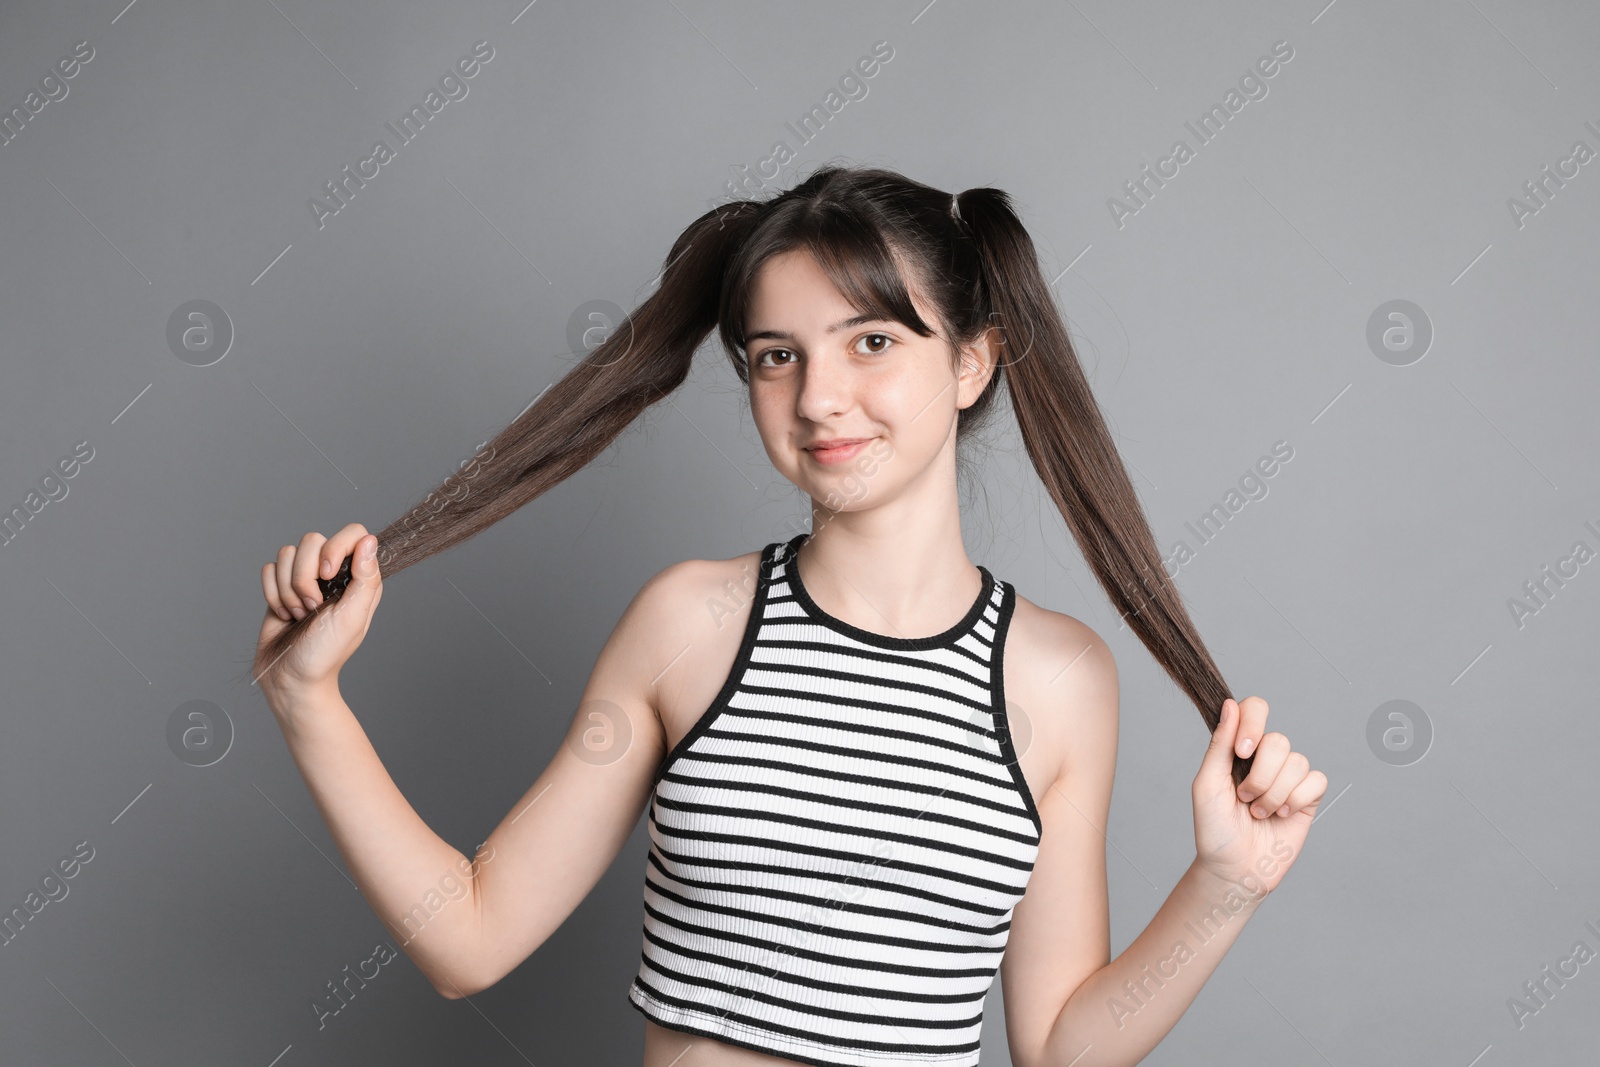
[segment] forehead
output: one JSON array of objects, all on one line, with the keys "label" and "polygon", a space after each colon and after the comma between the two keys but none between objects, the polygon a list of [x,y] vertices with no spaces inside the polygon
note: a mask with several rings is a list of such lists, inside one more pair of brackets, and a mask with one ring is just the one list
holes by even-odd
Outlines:
[{"label": "forehead", "polygon": [[[822,266],[808,250],[798,249],[771,256],[755,273],[748,298],[745,326],[748,341],[779,332],[787,336],[798,329],[853,326],[868,321],[888,321],[852,304],[834,283]],[[901,257],[895,255],[895,261],[914,307],[927,323],[937,321],[932,308],[921,293],[915,277]]]},{"label": "forehead", "polygon": [[830,312],[849,306],[849,302],[832,281],[817,259],[807,250],[799,249],[778,254],[767,259],[756,272],[750,289],[748,306],[751,317],[756,318],[763,314],[795,307],[809,307],[820,301],[828,303]]}]

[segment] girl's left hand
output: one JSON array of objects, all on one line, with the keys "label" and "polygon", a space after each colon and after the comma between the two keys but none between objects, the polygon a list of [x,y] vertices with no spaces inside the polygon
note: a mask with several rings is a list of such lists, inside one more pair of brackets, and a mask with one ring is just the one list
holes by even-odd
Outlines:
[{"label": "girl's left hand", "polygon": [[[1307,757],[1291,749],[1288,738],[1280,732],[1263,733],[1269,705],[1254,695],[1239,703],[1230,698],[1224,702],[1220,720],[1192,787],[1197,861],[1204,869],[1230,884],[1261,885],[1266,893],[1276,888],[1301,850],[1328,783],[1323,772],[1311,770]],[[1256,752],[1250,771],[1236,789],[1232,780],[1232,762],[1235,751],[1242,757]]]}]

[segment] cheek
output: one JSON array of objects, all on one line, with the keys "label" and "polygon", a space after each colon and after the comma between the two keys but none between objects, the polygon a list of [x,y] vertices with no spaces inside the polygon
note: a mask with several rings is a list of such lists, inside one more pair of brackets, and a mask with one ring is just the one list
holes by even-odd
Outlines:
[{"label": "cheek", "polygon": [[771,426],[775,420],[775,397],[771,396],[769,392],[764,390],[751,390],[748,397],[751,414],[758,427],[763,428]]},{"label": "cheek", "polygon": [[764,444],[770,451],[788,439],[789,421],[783,407],[781,398],[770,391],[759,393],[753,391],[750,397],[751,417]]},{"label": "cheek", "polygon": [[958,396],[956,383],[945,377],[926,375],[908,375],[902,378],[884,381],[870,401],[881,421],[894,429],[895,435],[908,444],[922,441],[941,442],[953,417]]}]

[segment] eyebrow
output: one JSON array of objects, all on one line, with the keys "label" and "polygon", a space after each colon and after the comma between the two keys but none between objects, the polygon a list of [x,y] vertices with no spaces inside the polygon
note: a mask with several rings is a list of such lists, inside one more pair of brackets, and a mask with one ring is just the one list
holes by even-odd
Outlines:
[{"label": "eyebrow", "polygon": [[[835,323],[827,327],[826,332],[830,334],[859,325],[875,322],[887,322],[892,320],[885,319],[870,313],[862,313]],[[764,330],[748,334],[745,339],[747,343],[762,339],[769,339],[791,341],[795,339],[793,334],[786,331],[772,330]]]}]

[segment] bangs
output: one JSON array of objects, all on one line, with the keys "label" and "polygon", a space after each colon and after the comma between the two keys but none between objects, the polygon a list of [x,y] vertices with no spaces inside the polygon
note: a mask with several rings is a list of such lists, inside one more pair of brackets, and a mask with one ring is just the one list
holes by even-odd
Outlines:
[{"label": "bangs", "polygon": [[728,284],[724,287],[719,326],[725,346],[733,353],[745,351],[745,324],[751,289],[762,265],[774,257],[797,250],[810,254],[838,291],[858,313],[900,323],[926,338],[936,332],[915,309],[899,262],[874,222],[839,202],[821,203],[796,201],[780,205],[748,239],[729,268]]}]

